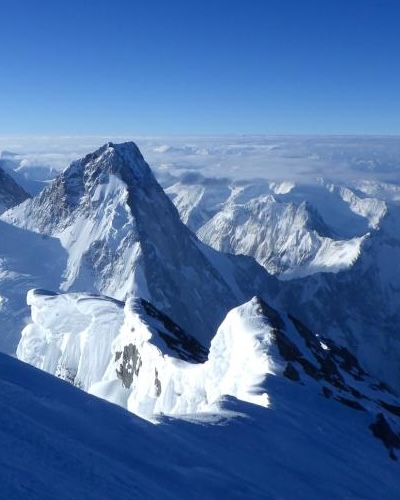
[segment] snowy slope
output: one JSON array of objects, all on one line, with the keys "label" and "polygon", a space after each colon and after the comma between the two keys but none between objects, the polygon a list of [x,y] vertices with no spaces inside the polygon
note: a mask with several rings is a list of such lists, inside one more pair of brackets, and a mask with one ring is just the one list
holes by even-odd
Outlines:
[{"label": "snowy slope", "polygon": [[158,184],[138,149],[132,142],[118,145],[108,143],[97,151],[74,163],[50,185],[35,197],[3,215],[4,221],[29,230],[59,238],[68,255],[68,260],[62,290],[99,292],[123,301],[130,294],[148,300],[207,346],[216,327],[230,308],[249,298],[255,293],[268,290],[272,279],[248,259],[238,259],[208,251],[182,223],[174,206]]},{"label": "snowy slope", "polygon": [[[42,498],[49,498],[56,493],[58,498],[115,498],[125,492],[139,498],[242,498],[357,499],[396,498],[400,493],[397,456],[400,445],[398,416],[400,412],[399,399],[367,374],[350,353],[333,342],[315,335],[292,317],[278,312],[257,298],[230,312],[213,340],[209,358],[204,364],[193,364],[178,358],[179,350],[166,345],[160,333],[166,331],[158,315],[144,315],[143,303],[131,302],[125,306],[125,318],[119,335],[111,343],[105,330],[97,330],[100,324],[122,309],[122,305],[106,298],[73,294],[58,296],[35,292],[30,295],[33,311],[34,326],[61,336],[59,346],[70,343],[70,333],[62,333],[66,324],[58,328],[57,313],[67,312],[76,332],[82,327],[79,344],[97,335],[97,346],[109,347],[110,365],[102,381],[92,386],[91,390],[154,420],[153,410],[157,413],[155,426],[79,391],[13,360],[0,358],[0,382],[6,378],[7,390],[0,399],[8,411],[0,413],[1,431],[14,446],[0,457],[0,466],[7,467],[5,489],[19,499],[29,486],[31,496],[42,488],[40,467],[46,467],[47,477],[60,474],[58,481],[51,481]],[[82,317],[97,311],[89,328]],[[74,480],[69,489],[63,485],[73,474]],[[90,358],[94,351],[86,349],[82,356]],[[24,333],[21,348],[32,330]],[[24,417],[14,418],[14,409]],[[175,414],[175,418],[167,417],[161,413]]]},{"label": "snowy slope", "polygon": [[157,426],[140,419],[118,407],[89,395],[59,380],[18,361],[0,354],[0,438],[3,445],[0,450],[0,464],[3,498],[18,500],[27,498],[45,500],[108,499],[135,498],[143,500],[176,499],[289,499],[319,500],[323,498],[338,500],[349,498],[362,500],[391,499],[399,497],[398,463],[389,459],[387,451],[369,430],[370,414],[359,412],[319,395],[306,392],[303,387],[284,378],[274,377],[269,388],[271,404],[267,409],[233,399],[223,400],[221,413],[175,419],[163,417]]}]

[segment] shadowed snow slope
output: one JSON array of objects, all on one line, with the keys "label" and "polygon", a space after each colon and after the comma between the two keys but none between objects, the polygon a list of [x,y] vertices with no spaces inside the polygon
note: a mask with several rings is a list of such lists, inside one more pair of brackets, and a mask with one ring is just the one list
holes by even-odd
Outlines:
[{"label": "shadowed snow slope", "polygon": [[216,327],[230,308],[248,299],[255,293],[268,289],[272,278],[249,259],[219,254],[204,247],[180,220],[177,210],[158,184],[135,144],[131,143],[116,145],[108,143],[97,151],[74,163],[39,195],[4,214],[3,220],[29,230],[58,237],[69,255],[62,290],[99,292],[123,301],[129,294],[147,299],[207,346]]},{"label": "shadowed snow slope", "polygon": [[[386,411],[380,407],[380,416],[375,416],[376,403],[365,399],[358,400],[370,410],[363,412],[337,400],[349,381],[341,381],[334,369],[324,365],[322,353],[334,347],[318,343],[314,336],[307,341],[312,348],[306,347],[305,339],[297,334],[297,346],[292,337],[299,328],[256,299],[230,314],[214,350],[222,355],[224,341],[232,341],[232,325],[248,327],[247,331],[237,332],[242,354],[225,355],[242,363],[249,358],[251,344],[257,361],[269,344],[267,365],[275,373],[260,377],[259,366],[254,367],[256,385],[268,394],[268,408],[231,398],[219,398],[216,413],[193,414],[178,418],[158,417],[158,425],[154,425],[16,360],[0,354],[0,437],[3,444],[0,451],[0,464],[3,496],[15,500],[30,498],[43,500],[112,499],[130,498],[145,499],[271,499],[295,499],[313,500],[328,499],[391,500],[400,496],[399,465],[393,460],[398,442]],[[348,371],[365,380],[358,383],[367,389],[369,382],[351,358],[335,347],[325,360],[337,358],[341,378]],[[233,387],[234,375],[221,366],[218,375],[227,375]],[[369,388],[377,395],[384,390]],[[294,369],[287,369],[288,357]],[[319,389],[326,387],[325,398]],[[384,446],[374,435],[386,441]]]}]

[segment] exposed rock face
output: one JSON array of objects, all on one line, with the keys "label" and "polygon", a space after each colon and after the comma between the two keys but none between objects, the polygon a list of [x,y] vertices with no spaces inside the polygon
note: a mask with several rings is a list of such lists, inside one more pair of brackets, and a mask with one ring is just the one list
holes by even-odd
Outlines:
[{"label": "exposed rock face", "polygon": [[134,375],[138,376],[142,363],[139,352],[135,345],[131,344],[125,346],[122,352],[120,351],[115,353],[115,361],[120,363],[119,367],[116,371],[118,378],[120,378],[124,387],[129,388],[131,387],[133,381]]}]

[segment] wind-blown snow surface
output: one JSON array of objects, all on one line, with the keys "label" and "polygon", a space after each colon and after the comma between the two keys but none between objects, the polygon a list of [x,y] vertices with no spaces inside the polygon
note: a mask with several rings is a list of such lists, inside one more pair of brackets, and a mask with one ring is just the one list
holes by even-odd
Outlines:
[{"label": "wind-blown snow surface", "polygon": [[3,445],[0,450],[0,463],[3,497],[15,500],[24,499],[57,500],[134,498],[145,500],[172,499],[290,499],[319,500],[325,498],[340,500],[347,498],[364,500],[391,499],[399,497],[398,464],[388,458],[386,450],[368,431],[369,414],[358,412],[315,394],[305,394],[301,387],[289,381],[276,378],[270,388],[271,405],[268,409],[231,399],[220,402],[223,409],[220,413],[182,419],[161,418],[157,426],[142,420],[118,407],[89,395],[30,366],[0,354],[0,438]]}]

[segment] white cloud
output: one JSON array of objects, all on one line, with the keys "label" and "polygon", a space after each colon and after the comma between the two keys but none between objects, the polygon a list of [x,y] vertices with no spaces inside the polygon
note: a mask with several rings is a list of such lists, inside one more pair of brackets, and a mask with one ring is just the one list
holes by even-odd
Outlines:
[{"label": "white cloud", "polygon": [[24,160],[25,165],[52,167],[61,171],[74,160],[96,149],[107,141],[121,142],[131,140],[136,141],[148,162],[156,172],[177,175],[192,171],[200,172],[205,176],[212,177],[255,178],[259,177],[274,180],[288,180],[308,182],[322,176],[336,181],[341,180],[372,179],[390,182],[397,181],[400,170],[400,141],[398,137],[306,136],[237,136],[167,137],[91,136],[0,136],[0,149],[11,151],[18,154],[19,160]]}]

